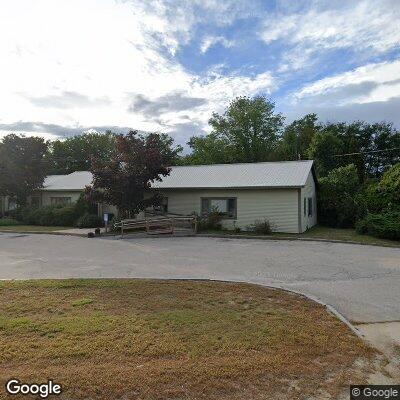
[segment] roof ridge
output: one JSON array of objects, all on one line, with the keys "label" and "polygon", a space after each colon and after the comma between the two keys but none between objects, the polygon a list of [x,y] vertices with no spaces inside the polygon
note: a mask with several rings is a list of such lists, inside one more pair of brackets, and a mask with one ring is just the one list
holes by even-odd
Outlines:
[{"label": "roof ridge", "polygon": [[230,163],[205,164],[189,165],[173,165],[169,166],[172,168],[189,167],[195,167],[216,166],[224,166],[241,165],[268,164],[272,164],[293,163],[297,163],[314,162],[314,160],[286,160],[282,161],[270,161],[252,162]]}]

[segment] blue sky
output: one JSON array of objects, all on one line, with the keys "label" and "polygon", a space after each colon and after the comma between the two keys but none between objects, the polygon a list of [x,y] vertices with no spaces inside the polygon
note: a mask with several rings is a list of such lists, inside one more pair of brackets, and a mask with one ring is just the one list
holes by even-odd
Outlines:
[{"label": "blue sky", "polygon": [[238,96],[263,94],[275,102],[277,110],[285,115],[287,123],[309,112],[316,112],[322,121],[353,120],[390,121],[400,128],[400,4],[398,0],[318,1],[196,0],[188,1],[82,0],[3,0],[0,18],[0,98],[2,105],[0,113],[0,135],[16,132],[53,138],[67,136],[91,129],[102,131],[109,128],[121,132],[131,129],[167,132],[183,145],[191,136],[209,132],[208,120],[213,111],[222,112],[232,98]]}]

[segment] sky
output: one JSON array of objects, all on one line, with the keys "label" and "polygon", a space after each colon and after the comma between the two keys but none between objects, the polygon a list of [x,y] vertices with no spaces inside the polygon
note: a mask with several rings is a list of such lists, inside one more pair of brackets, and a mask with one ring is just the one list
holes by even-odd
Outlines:
[{"label": "sky", "polygon": [[148,0],[0,0],[0,137],[12,132],[43,136],[47,139],[71,136],[92,129],[99,131],[109,129],[121,133],[131,130],[166,132],[175,138],[176,143],[185,145],[191,136],[209,133],[208,121],[213,111],[221,114],[234,97],[264,95],[275,103],[277,111],[285,115],[287,124],[311,111],[317,113],[322,121],[350,121],[361,119],[369,122],[388,121],[400,129],[400,0],[296,0]]}]

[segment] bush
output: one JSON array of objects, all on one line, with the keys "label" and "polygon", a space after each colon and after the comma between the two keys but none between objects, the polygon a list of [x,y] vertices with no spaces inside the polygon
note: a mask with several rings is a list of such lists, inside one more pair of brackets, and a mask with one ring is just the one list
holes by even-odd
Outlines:
[{"label": "bush", "polygon": [[76,225],[77,227],[82,228],[94,228],[101,227],[103,226],[103,222],[101,218],[98,215],[94,214],[85,213],[84,215],[77,220]]},{"label": "bush", "polygon": [[0,226],[13,226],[21,224],[15,219],[9,218],[1,218],[0,221]]},{"label": "bush", "polygon": [[74,206],[45,206],[38,208],[26,207],[18,209],[15,213],[15,218],[20,222],[30,225],[53,226],[73,226],[76,219],[76,215],[75,213]]},{"label": "bush", "polygon": [[92,204],[87,201],[83,192],[79,197],[77,201],[74,205],[75,215],[76,213],[76,218],[82,217],[83,215],[88,214],[97,214],[97,208],[95,204]]},{"label": "bush", "polygon": [[76,220],[76,214],[74,206],[67,206],[60,208],[55,208],[53,216],[54,220],[53,221],[53,225],[64,226],[74,226],[74,224]]},{"label": "bush", "polygon": [[249,230],[258,234],[272,234],[273,231],[271,222],[265,218],[262,220],[256,220],[253,225],[249,225],[248,230]]},{"label": "bush", "polygon": [[210,212],[207,215],[200,218],[198,224],[198,229],[199,231],[210,230],[220,230],[222,229],[221,220],[222,222],[222,217],[218,211],[214,210]]},{"label": "bush", "polygon": [[120,229],[119,227],[115,227],[115,224],[117,224],[121,222],[121,218],[118,216],[114,216],[109,223],[109,225],[108,225],[111,232],[116,232],[120,231]]},{"label": "bush", "polygon": [[400,240],[400,212],[386,212],[388,213],[376,214],[368,214],[365,218],[361,220],[356,223],[356,231],[361,234],[367,234],[376,237],[380,238],[384,238],[394,240]]}]

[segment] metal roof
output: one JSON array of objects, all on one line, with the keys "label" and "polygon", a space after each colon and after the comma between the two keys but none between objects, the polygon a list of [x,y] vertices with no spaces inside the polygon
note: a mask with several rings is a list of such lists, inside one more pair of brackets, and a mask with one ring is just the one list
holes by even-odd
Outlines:
[{"label": "metal roof", "polygon": [[152,186],[160,189],[221,188],[261,188],[300,187],[305,185],[313,164],[312,160],[304,161],[265,162],[255,163],[223,164],[191,166],[181,166],[173,167],[169,176],[163,178],[163,182],[155,182]]},{"label": "metal roof", "polygon": [[67,191],[82,190],[88,185],[92,184],[92,176],[91,172],[87,171],[77,171],[67,175],[51,175],[47,177],[44,182],[42,190],[48,191],[63,190]]},{"label": "metal roof", "polygon": [[[294,188],[304,186],[313,164],[312,160],[304,161],[265,162],[255,163],[223,164],[189,166],[177,166],[171,167],[171,172],[169,176],[163,178],[162,182],[153,182],[153,188],[166,189],[235,188]],[[88,171],[80,171],[66,175],[50,176],[46,178],[43,189],[47,191],[56,190],[83,190],[85,186],[92,184],[92,174]]]}]

